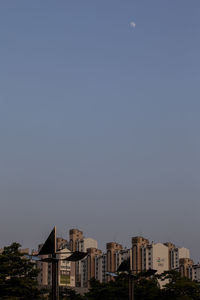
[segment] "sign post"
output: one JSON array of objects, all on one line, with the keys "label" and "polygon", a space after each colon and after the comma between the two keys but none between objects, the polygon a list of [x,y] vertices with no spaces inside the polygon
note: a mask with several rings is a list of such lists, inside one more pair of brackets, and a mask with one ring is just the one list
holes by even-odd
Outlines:
[{"label": "sign post", "polygon": [[53,255],[52,256],[52,300],[59,300],[59,290],[58,273],[58,260],[56,258],[56,254],[55,254]]},{"label": "sign post", "polygon": [[[59,260],[63,259],[58,259],[56,255],[60,253],[58,251],[57,253],[56,240],[56,227],[54,227],[52,231],[40,250],[37,256],[47,255],[52,257],[40,259],[40,261],[48,263],[51,263],[52,273],[52,300],[59,300],[59,276],[58,271],[59,273],[58,266]],[[71,261],[75,262],[80,260],[86,257],[88,253],[76,251],[74,252],[66,252],[66,254],[71,254],[70,256],[64,259],[63,260],[67,261]]]}]

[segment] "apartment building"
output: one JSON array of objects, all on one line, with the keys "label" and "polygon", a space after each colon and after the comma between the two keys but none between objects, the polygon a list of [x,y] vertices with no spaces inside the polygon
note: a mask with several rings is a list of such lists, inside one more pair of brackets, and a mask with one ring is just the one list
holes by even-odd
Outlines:
[{"label": "apartment building", "polygon": [[117,264],[116,260],[117,258],[116,253],[122,250],[123,249],[122,245],[119,244],[115,242],[110,242],[106,244],[107,254],[107,271],[110,272],[115,272],[117,269]]},{"label": "apartment building", "polygon": [[194,280],[200,282],[200,265],[198,264],[194,265],[193,264],[192,273],[192,280]]},{"label": "apartment building", "polygon": [[95,265],[95,258],[101,256],[102,252],[102,251],[96,248],[88,248],[87,251],[88,255],[87,256],[84,260],[81,261],[81,287],[89,287],[89,283],[92,278],[95,278],[96,274]]},{"label": "apartment building", "polygon": [[[39,271],[39,273],[37,279],[39,285],[42,286],[46,286],[50,285],[51,281],[50,282],[49,278],[51,275],[51,266],[50,264],[39,261],[37,261],[36,264],[37,268]],[[48,258],[48,255],[43,255],[39,257],[42,259],[47,258]],[[43,245],[44,244],[40,244],[38,247],[38,252],[39,252]]]},{"label": "apartment building", "polygon": [[107,243],[107,252],[103,254],[102,255],[102,251],[96,248],[92,247],[87,249],[88,255],[85,259],[81,261],[81,287],[89,287],[89,282],[91,278],[95,278],[95,279],[100,281],[101,282],[107,282],[107,281],[112,279],[112,277],[105,274],[108,272],[115,272],[123,261],[129,258],[130,258],[130,249],[123,249],[122,245],[119,244],[114,242],[109,242],[111,243]]},{"label": "apartment building", "polygon": [[64,249],[67,249],[65,248],[69,249],[69,242],[65,239],[61,237],[57,237],[56,241],[56,245],[57,251]]},{"label": "apartment building", "polygon": [[[77,245],[78,241],[82,240],[83,238],[83,232],[78,229],[70,229],[69,232],[69,249],[73,252],[77,250]],[[74,275],[75,281],[75,286],[76,284],[76,264],[77,263],[73,262],[71,264],[71,273],[73,277]]]},{"label": "apartment building", "polygon": [[101,282],[102,283],[107,281],[107,275],[106,277],[107,267],[107,255],[105,252],[104,254],[97,256],[95,256],[95,279]]},{"label": "apartment building", "polygon": [[[130,260],[130,269],[134,274],[150,269],[155,269],[159,275],[165,271],[173,269],[180,270],[182,276],[186,276],[194,280],[200,281],[200,265],[195,265],[191,259],[189,249],[183,247],[179,248],[170,242],[164,243],[149,243],[149,240],[140,236],[132,237],[132,247],[129,249],[124,249],[122,245],[115,242],[110,242],[106,244],[106,253],[102,253],[102,251],[97,248],[98,244],[96,240],[91,238],[85,238],[82,231],[75,229],[71,229],[69,232],[69,242],[62,238],[57,238],[57,248],[60,252],[58,255],[61,259],[59,263],[59,284],[65,286],[80,287],[85,288],[89,286],[90,279],[94,277],[101,282],[106,282],[114,278],[108,276],[107,272],[115,273],[122,262],[128,259]],[[38,283],[43,286],[47,286],[51,285],[51,264],[41,262],[37,262],[38,266],[41,271],[38,277]],[[64,258],[70,255],[70,251],[79,251],[88,253],[87,257],[81,261],[75,263],[65,261]],[[49,256],[43,256],[44,258]]]},{"label": "apartment building", "polygon": [[[58,267],[58,271],[59,285],[62,286],[70,286],[74,287],[75,285],[75,278],[74,274],[71,273],[71,262],[65,261],[64,259],[71,255],[71,251],[69,249],[65,248],[68,244],[67,240],[58,237],[56,241],[56,245],[58,254],[57,253],[57,258],[61,259],[59,262]],[[51,285],[52,281],[52,268],[51,263],[41,262],[43,261],[37,261],[36,263],[37,267],[40,271],[37,278],[39,286],[47,287]],[[47,258],[50,256],[46,255],[42,255],[40,258]],[[38,251],[42,248],[43,244],[38,245]]]},{"label": "apartment building", "polygon": [[138,273],[145,270],[152,269],[156,269],[158,274],[164,271],[172,269],[178,269],[180,264],[179,265],[180,259],[189,259],[190,256],[189,249],[183,247],[181,248],[176,247],[174,244],[168,242],[163,244],[161,243],[152,243],[150,244],[148,240],[144,238],[139,236],[140,237],[132,237],[132,262],[131,267],[134,273]]},{"label": "apartment building", "polygon": [[[78,229],[70,229],[69,233],[70,241],[70,247],[71,251],[76,251],[87,252],[87,249],[92,248],[97,249],[98,245],[97,241],[95,239],[89,238],[85,238],[83,234],[83,232]],[[87,285],[88,279],[88,275],[89,277],[91,276],[86,273],[90,272],[90,268],[88,268],[87,262],[84,260],[74,263],[72,263],[72,272],[75,276],[75,283],[76,287],[83,287]]]},{"label": "apartment building", "polygon": [[188,258],[181,258],[179,261],[179,268],[181,275],[181,276],[191,278],[189,279],[193,279],[193,267],[194,263],[192,259]]},{"label": "apartment building", "polygon": [[115,259],[114,258],[115,262],[115,269],[116,271],[123,262],[124,261],[125,261],[129,259],[129,261],[132,257],[132,249],[124,249],[120,250],[117,250],[114,255]]},{"label": "apartment building", "polygon": [[[84,287],[83,282],[87,282],[87,277],[88,277],[86,273],[87,271],[87,266],[81,261],[77,262],[76,261],[75,267],[76,283],[76,287]],[[83,252],[87,252],[87,249],[92,248],[98,249],[97,248],[98,244],[96,240],[91,238],[84,238],[78,241],[77,240],[76,247],[77,247],[76,250],[79,251]],[[85,269],[84,280],[83,277],[83,267]]]},{"label": "apartment building", "polygon": [[84,238],[83,236],[83,232],[78,229],[70,229],[69,232],[69,239],[70,237],[69,244],[69,249],[72,251],[76,251],[77,249],[77,245],[78,241],[82,240]]},{"label": "apartment building", "polygon": [[169,264],[168,247],[161,243],[152,243],[152,244],[147,246],[146,257],[146,270],[149,269],[153,269],[157,270],[157,274],[160,274],[167,270],[169,270]]},{"label": "apartment building", "polygon": [[168,242],[163,245],[166,245],[168,247],[169,251],[169,269],[178,269],[179,267],[179,260],[182,258],[190,258],[190,253],[189,249],[183,247],[181,248],[176,247],[175,245],[169,242]]},{"label": "apartment building", "polygon": [[136,274],[144,270],[146,270],[146,259],[147,261],[146,254],[146,248],[149,244],[149,241],[146,239],[140,236],[137,236],[132,238],[132,257],[131,270]]},{"label": "apartment building", "polygon": [[69,249],[65,248],[58,251],[60,252],[58,255],[59,262],[58,267],[58,275],[59,285],[62,286],[66,286],[75,287],[75,278],[74,274],[71,274],[71,262],[65,260],[65,258],[69,257],[71,255],[71,251]]},{"label": "apartment building", "polygon": [[[148,240],[142,237],[133,237],[132,240],[132,261],[131,268],[133,273],[137,274],[137,273],[151,269],[157,270],[157,274],[161,274],[165,271],[169,270],[169,247],[161,243],[153,243],[152,241],[151,245]],[[160,281],[159,282],[160,286],[162,286],[167,282]]]}]

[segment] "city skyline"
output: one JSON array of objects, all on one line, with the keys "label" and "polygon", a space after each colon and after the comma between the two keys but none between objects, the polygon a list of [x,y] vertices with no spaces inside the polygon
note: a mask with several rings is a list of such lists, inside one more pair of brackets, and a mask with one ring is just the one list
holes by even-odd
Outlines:
[{"label": "city skyline", "polygon": [[[66,246],[69,250],[72,246],[73,251],[75,251],[76,247],[70,245],[70,237],[71,231],[73,231],[81,233],[81,235],[79,235],[79,240],[84,239],[86,239],[96,241],[97,244],[93,247],[97,249],[100,249],[103,254],[106,250],[106,245],[110,243],[115,243],[120,245],[124,248],[122,249],[127,249],[131,248],[132,242],[133,237],[139,237],[144,238],[149,241],[148,242],[148,243],[157,244],[157,243],[168,244],[176,245],[176,247],[181,248],[187,248],[187,246],[183,244],[181,245],[176,243],[178,242],[174,241],[168,240],[163,240],[157,241],[152,238],[154,237],[148,237],[144,235],[132,235],[128,243],[124,244],[124,243],[114,239],[102,242],[97,239],[96,236],[91,236],[87,234],[84,230],[76,227],[77,228],[70,228],[67,232],[66,230],[64,235],[60,234],[58,229],[57,233],[58,231],[57,239],[60,241],[58,242]],[[48,236],[44,235],[44,240],[40,241],[40,243],[31,248],[24,247],[24,245],[21,245],[22,248],[29,249],[29,251],[33,251],[33,252],[37,251],[38,245],[39,245],[40,248],[44,241],[46,237]],[[58,249],[61,247],[57,245]],[[86,251],[86,248],[83,250],[81,251]],[[191,258],[193,258],[192,256],[191,254]],[[92,247],[91,245],[89,248]],[[6,246],[8,245],[3,245]]]},{"label": "city skyline", "polygon": [[[125,263],[126,267],[126,271],[131,271],[136,274],[150,270],[154,270],[158,274],[171,270],[179,270],[181,276],[185,276],[191,279],[200,281],[200,265],[195,263],[190,257],[190,250],[184,247],[179,247],[171,242],[163,243],[159,242],[157,243],[151,242],[144,237],[138,236],[131,237],[131,247],[127,248],[120,244],[115,242],[106,243],[106,250],[102,251],[98,246],[98,241],[92,238],[85,236],[84,232],[77,229],[70,229],[68,240],[56,236],[56,228],[55,226],[50,235],[54,237],[53,248],[56,244],[57,254],[58,256],[63,253],[63,255],[69,256],[69,251],[80,251],[80,253],[84,253],[85,257],[78,262],[66,265],[65,262],[58,264],[59,285],[68,285],[75,288],[88,288],[90,285],[90,281],[93,277],[101,282],[99,283],[108,282],[113,278],[109,274],[116,274],[116,272],[120,272],[123,264]],[[39,269],[38,284],[44,287],[51,285],[51,266],[40,260],[46,258],[47,250],[46,241],[44,245],[38,245],[38,252],[34,252],[40,257],[38,264]],[[160,286],[164,285],[163,281],[159,281]],[[44,246],[45,250],[41,253]]]}]

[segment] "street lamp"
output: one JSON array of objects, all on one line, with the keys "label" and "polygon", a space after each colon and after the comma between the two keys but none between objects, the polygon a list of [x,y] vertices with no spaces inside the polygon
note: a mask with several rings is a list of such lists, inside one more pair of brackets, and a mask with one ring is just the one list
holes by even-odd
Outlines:
[{"label": "street lamp", "polygon": [[[52,231],[40,250],[37,256],[46,255],[50,255],[50,257],[38,260],[47,263],[51,263],[52,267],[52,300],[59,300],[59,292],[58,271],[58,264],[59,260],[69,261],[74,262],[81,260],[87,256],[87,253],[83,252],[76,251],[72,252],[66,252],[66,255],[67,254],[71,254],[70,256],[64,259],[58,259],[55,255],[60,254],[57,250],[56,245],[56,227],[54,227]],[[65,252],[62,252],[62,254],[65,254]]]},{"label": "street lamp", "polygon": [[[116,273],[107,272],[106,274],[109,276],[115,277],[119,275],[117,274],[122,272],[128,274],[129,290],[129,300],[134,300],[134,279],[138,276],[133,273],[138,271],[136,270],[131,270],[130,263],[130,258],[128,259],[123,261],[118,268]],[[147,278],[154,275],[157,271],[158,270],[150,269],[145,272],[142,272],[141,277],[143,277]]]}]

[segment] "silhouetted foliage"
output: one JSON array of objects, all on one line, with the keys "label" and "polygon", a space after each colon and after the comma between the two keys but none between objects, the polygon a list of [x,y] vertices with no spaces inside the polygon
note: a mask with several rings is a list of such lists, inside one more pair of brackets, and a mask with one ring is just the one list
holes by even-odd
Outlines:
[{"label": "silhouetted foliage", "polygon": [[86,297],[82,296],[79,294],[74,290],[69,288],[64,288],[66,289],[60,290],[60,299],[63,300],[84,300],[85,298]]},{"label": "silhouetted foliage", "polygon": [[100,283],[94,279],[91,280],[90,283],[91,286],[89,292],[85,295],[86,299],[90,300],[91,299],[101,300],[103,299],[108,300],[112,300],[114,299],[119,300],[128,299],[128,282],[127,275],[123,274],[118,276],[115,280],[111,281],[108,283]]},{"label": "silhouetted foliage", "polygon": [[0,299],[10,299],[8,300],[14,299],[19,300],[17,299],[23,300],[38,299],[39,291],[37,287],[37,283],[36,279],[38,272],[34,267],[34,264],[27,259],[19,252],[20,244],[14,243],[9,246],[4,248],[3,254],[0,254]]},{"label": "silhouetted foliage", "polygon": [[139,278],[141,279],[136,280],[134,286],[134,290],[135,300],[143,299],[144,300],[152,300],[150,299],[157,300],[161,300],[161,291],[156,278],[147,279],[143,277]]},{"label": "silhouetted foliage", "polygon": [[172,270],[171,271],[167,271],[162,274],[158,277],[162,280],[167,280],[167,282],[162,290],[163,299],[184,300],[200,300],[200,284],[185,277],[181,277],[180,273],[176,271]]},{"label": "silhouetted foliage", "polygon": [[[38,272],[31,261],[23,256],[19,250],[20,245],[14,242],[11,246],[5,247],[3,252],[0,256],[0,299],[5,300],[25,300],[38,299],[40,295],[37,285],[36,279]],[[200,300],[200,284],[187,278],[180,276],[180,273],[173,271],[167,271],[160,275],[155,275],[145,279],[146,273],[141,273],[134,277],[134,292],[135,300]],[[119,276],[107,283],[101,283],[93,278],[90,282],[90,287],[89,292],[82,296],[76,293],[74,290],[67,288],[61,291],[60,299],[63,300],[128,300],[129,284],[129,275],[125,273],[121,273]],[[158,282],[164,282],[161,289]]]},{"label": "silhouetted foliage", "polygon": [[[148,279],[144,277],[142,273],[138,274],[134,279],[134,299],[137,300],[200,300],[200,284],[191,280],[187,278],[181,277],[179,273],[175,271],[169,271],[164,273],[161,275],[155,275]],[[129,283],[127,274],[121,274],[112,281],[105,283],[100,283],[94,279],[91,280],[91,287],[89,291],[85,296],[85,300],[128,300],[128,285]],[[163,282],[164,286],[160,289],[159,281]]]}]

